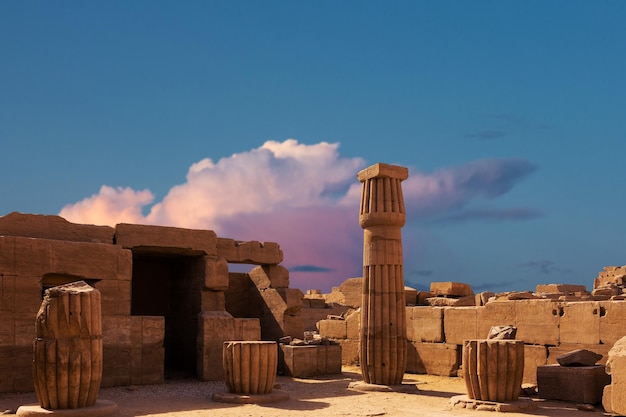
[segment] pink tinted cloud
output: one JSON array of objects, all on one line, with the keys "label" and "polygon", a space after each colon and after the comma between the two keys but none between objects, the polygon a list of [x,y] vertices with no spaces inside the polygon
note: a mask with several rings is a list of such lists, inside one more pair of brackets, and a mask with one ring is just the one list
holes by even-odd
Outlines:
[{"label": "pink tinted cloud", "polygon": [[[362,265],[362,230],[358,223],[358,210],[361,188],[355,174],[367,164],[360,158],[344,158],[338,154],[338,144],[320,143],[307,146],[291,139],[282,142],[268,141],[261,147],[227,157],[215,162],[208,158],[191,165],[185,183],[173,187],[163,200],[153,205],[147,217],[141,211],[152,202],[154,197],[148,190],[141,191],[103,186],[99,193],[63,208],[60,214],[71,222],[113,225],[126,222],[215,230],[219,236],[242,240],[270,241],[279,243],[284,253],[284,265],[290,269],[291,286],[305,290],[319,288],[326,292],[347,278],[361,275]],[[507,192],[517,183],[536,169],[529,161],[516,159],[487,159],[425,173],[409,168],[409,177],[403,184],[408,224],[449,215],[469,221],[473,203],[481,199],[492,200]],[[419,267],[419,253],[408,253],[419,239],[414,228],[405,227],[403,234],[405,243],[405,269]],[[493,209],[481,211],[481,219],[504,219],[501,209]]]}]

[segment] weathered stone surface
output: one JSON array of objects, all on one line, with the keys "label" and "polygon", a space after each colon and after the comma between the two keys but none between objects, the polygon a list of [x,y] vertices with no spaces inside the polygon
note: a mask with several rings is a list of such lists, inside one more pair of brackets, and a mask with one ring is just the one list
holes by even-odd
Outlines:
[{"label": "weathered stone surface", "polygon": [[55,274],[74,277],[74,280],[81,279],[101,279],[130,280],[132,272],[132,259],[131,252],[116,246],[108,244],[63,241],[59,240],[36,239],[19,237],[0,237],[0,247],[3,251],[5,247],[13,246],[12,250],[0,257],[0,273],[5,275],[30,276],[37,276],[42,277],[47,274]]},{"label": "weathered stone surface", "polygon": [[93,406],[96,401],[102,378],[102,324],[100,298],[100,293],[82,281],[48,289],[36,318],[36,337],[34,345],[33,375],[35,383],[35,390],[41,407],[47,409],[72,409]]},{"label": "weathered stone surface", "polygon": [[512,340],[516,339],[517,329],[515,326],[509,325],[505,325],[503,326],[493,326],[490,331],[488,335],[487,339],[496,340]]},{"label": "weathered stone surface", "polygon": [[201,290],[201,311],[226,311],[225,302],[225,295],[223,291]]},{"label": "weathered stone surface", "polygon": [[488,291],[484,291],[486,292],[482,292],[475,295],[475,305],[478,306],[483,306],[487,304],[491,298],[495,296],[495,293]]},{"label": "weathered stone surface", "polygon": [[407,372],[419,374],[423,374],[445,376],[456,376],[460,366],[459,357],[459,349],[458,345],[443,343],[433,343],[409,342],[408,346],[407,361]]},{"label": "weathered stone surface", "polygon": [[606,374],[604,365],[573,367],[568,367],[556,365],[546,365],[537,368],[537,378],[538,394],[540,398],[546,399],[568,401],[577,403],[596,404],[601,402],[603,389],[610,381],[610,377]]},{"label": "weathered stone surface", "polygon": [[622,301],[600,301],[599,304],[600,309],[599,330],[601,342],[603,345],[612,346],[626,334],[626,304]]},{"label": "weathered stone surface", "polygon": [[217,255],[224,258],[231,263],[242,263],[258,265],[275,265],[280,264],[283,260],[283,253],[278,243],[273,242],[243,241],[238,241],[226,238],[217,238]]},{"label": "weathered stone surface", "polygon": [[0,217],[0,236],[13,236],[59,240],[79,242],[102,243],[113,244],[114,229],[108,226],[100,226],[71,223],[59,216],[52,215],[25,214],[17,212],[13,212]]},{"label": "weathered stone surface", "polygon": [[279,345],[284,359],[283,368],[285,375],[296,377],[308,377],[341,373],[341,366],[342,350],[341,345],[305,345],[301,346],[283,345]]},{"label": "weathered stone surface", "polygon": [[522,382],[526,384],[531,384],[535,386],[537,385],[537,367],[547,365],[548,349],[543,345],[534,345],[524,344],[524,374]]},{"label": "weathered stone surface", "polygon": [[591,366],[595,365],[601,359],[603,355],[595,353],[589,350],[585,349],[578,349],[573,351],[557,356],[557,362],[562,366]]},{"label": "weathered stone surface", "polygon": [[198,318],[198,346],[197,377],[201,380],[206,381],[213,380],[211,381],[223,380],[223,366],[214,366],[222,363],[222,355],[223,343],[234,339],[235,331],[235,319],[228,313],[224,311],[216,311],[214,312],[201,312]]},{"label": "weathered stone surface", "polygon": [[326,295],[326,303],[335,303],[348,306],[355,309],[361,307],[362,297],[362,277],[356,277],[354,278],[348,278],[337,287],[333,287],[331,293]]},{"label": "weathered stone surface", "polygon": [[253,395],[270,393],[273,389],[278,363],[278,347],[276,342],[262,341],[226,341],[223,346],[223,369],[227,386],[229,392],[239,394],[248,394]]},{"label": "weathered stone surface", "polygon": [[431,282],[430,287],[430,292],[437,296],[460,297],[470,296],[474,296],[474,293],[469,284],[457,282]]},{"label": "weathered stone surface", "polygon": [[194,255],[198,256],[207,255],[216,259],[216,242],[217,238],[215,232],[208,230],[198,230],[170,227],[132,224],[126,224],[122,223],[117,225],[115,231],[115,236],[116,244],[125,248],[132,249],[136,251],[146,252],[169,253],[183,255]]},{"label": "weathered stone surface", "polygon": [[439,343],[444,341],[444,336],[443,329],[444,325],[443,318],[443,308],[435,307],[415,306],[417,307],[407,307],[406,311],[407,321],[407,340],[415,342],[424,342]]},{"label": "weathered stone surface", "polygon": [[347,339],[347,329],[345,320],[330,320],[322,320],[318,322],[319,328],[319,333],[321,337],[331,339]]},{"label": "weathered stone surface", "polygon": [[250,277],[255,284],[257,288],[262,289],[270,288],[285,289],[289,287],[289,272],[284,266],[278,265],[265,265],[261,266],[258,266],[254,268],[248,273]]},{"label": "weathered stone surface", "polygon": [[[476,339],[480,339],[487,338],[492,326],[507,324],[515,324],[516,320],[515,315],[515,301],[493,301],[495,302],[490,302],[484,306],[476,309],[477,314],[476,323]],[[472,339],[471,337],[467,339]]]},{"label": "weathered stone surface", "polygon": [[438,307],[450,307],[475,306],[475,296],[470,295],[458,298],[436,297],[427,298],[426,302],[429,306]]},{"label": "weathered stone surface", "polygon": [[597,361],[597,365],[605,365],[608,358],[608,353],[611,347],[607,345],[593,344],[561,344],[558,346],[547,346],[548,352],[548,356],[547,365],[559,364],[557,358],[560,356],[576,350],[583,349],[589,350],[598,354],[603,355],[601,359]]},{"label": "weathered stone surface", "polygon": [[600,344],[600,304],[597,302],[566,302],[560,304],[559,335],[559,343],[565,343],[596,344]]},{"label": "weathered stone surface", "polygon": [[552,293],[569,294],[573,295],[576,293],[583,293],[587,291],[586,286],[582,285],[568,284],[540,284],[536,286],[536,294],[547,293]]},{"label": "weathered stone surface", "polygon": [[620,415],[626,415],[626,397],[624,393],[626,390],[626,337],[623,337],[615,343],[608,353],[608,360],[606,366],[606,370],[611,379],[610,384],[611,388],[604,394],[611,396],[605,400],[610,406],[611,412]]},{"label": "weathered stone surface", "polygon": [[529,344],[559,345],[559,305],[549,300],[519,300],[514,303],[516,311],[516,317],[515,324],[518,329],[517,338]]},{"label": "weathered stone surface", "polygon": [[209,290],[218,291],[224,291],[228,290],[229,284],[229,268],[228,263],[223,257],[216,260],[211,259],[209,256],[205,256],[205,271],[204,288]]},{"label": "weathered stone surface", "polygon": [[462,345],[465,340],[473,339],[477,339],[477,313],[480,307],[448,307],[444,309],[444,326],[445,342],[453,344]]},{"label": "weathered stone surface", "polygon": [[360,360],[361,374],[365,383],[383,385],[399,385],[402,381],[406,365],[407,346],[406,333],[406,321],[401,229],[405,222],[406,218],[401,182],[408,177],[408,169],[403,167],[378,163],[359,172],[357,177],[362,184],[362,191],[359,216],[359,224],[364,230],[363,272],[361,314]]},{"label": "weathered stone surface", "polygon": [[520,340],[491,340],[482,339],[478,340],[466,340],[463,346],[463,376],[466,383],[468,398],[486,401],[506,402],[516,400],[521,390],[524,368],[524,343]]}]

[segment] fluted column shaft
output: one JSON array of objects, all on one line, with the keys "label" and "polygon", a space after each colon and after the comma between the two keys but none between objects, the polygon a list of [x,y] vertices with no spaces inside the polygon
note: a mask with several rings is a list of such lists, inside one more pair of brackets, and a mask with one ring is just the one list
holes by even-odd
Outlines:
[{"label": "fluted column shaft", "polygon": [[358,173],[358,180],[363,183],[361,199],[359,222],[364,231],[363,274],[360,340],[360,364],[363,380],[367,383],[383,385],[396,385],[401,384],[405,370],[407,353],[404,281],[401,230],[406,218],[401,182],[408,177],[408,168],[378,163]]}]

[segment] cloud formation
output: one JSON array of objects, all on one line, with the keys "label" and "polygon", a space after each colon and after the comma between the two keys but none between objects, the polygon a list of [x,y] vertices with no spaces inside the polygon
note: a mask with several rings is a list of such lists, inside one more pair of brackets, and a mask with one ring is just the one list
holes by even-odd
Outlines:
[{"label": "cloud formation", "polygon": [[[361,275],[363,232],[358,223],[358,208],[361,190],[356,174],[367,165],[363,158],[344,158],[338,153],[339,144],[322,142],[308,146],[289,139],[282,142],[268,141],[258,148],[223,158],[215,162],[207,157],[189,167],[185,183],[173,187],[162,200],[154,203],[154,197],[149,190],[137,191],[127,188],[103,186],[98,193],[63,208],[59,214],[71,222],[112,225],[122,222],[214,230],[220,236],[242,240],[277,241],[284,253],[284,264],[290,271],[291,286],[303,290],[317,288],[327,291],[347,278]],[[486,159],[427,173],[409,167],[409,178],[402,183],[408,222],[429,221],[439,218],[450,221],[489,220],[521,220],[534,217],[532,209],[471,209],[471,203],[480,200],[492,200],[508,192],[517,183],[536,169],[529,161],[515,159]]]}]

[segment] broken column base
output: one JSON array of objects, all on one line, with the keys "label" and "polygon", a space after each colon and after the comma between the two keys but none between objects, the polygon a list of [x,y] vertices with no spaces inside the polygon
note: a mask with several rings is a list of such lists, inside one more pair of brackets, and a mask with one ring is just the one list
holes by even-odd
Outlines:
[{"label": "broken column base", "polygon": [[227,393],[214,393],[212,396],[212,400],[218,402],[240,404],[264,404],[280,402],[289,399],[289,394],[284,391],[275,389],[267,394],[257,394],[253,395],[249,394],[240,394],[225,392]]},{"label": "broken column base", "polygon": [[418,390],[415,384],[386,385],[374,384],[367,383],[362,381],[352,382],[348,385],[348,389],[363,392],[391,392],[408,393],[412,393],[418,391]]},{"label": "broken column base", "polygon": [[479,411],[510,412],[525,412],[534,410],[538,408],[536,402],[530,399],[519,398],[516,400],[509,402],[498,402],[478,400],[469,398],[467,395],[460,395],[454,396],[450,399],[450,405],[456,408],[464,408]]},{"label": "broken column base", "polygon": [[17,410],[16,415],[20,417],[33,417],[37,416],[60,417],[94,417],[107,416],[115,413],[118,408],[115,402],[107,400],[97,400],[93,406],[70,409],[57,409],[51,410],[45,409],[37,405],[28,405],[20,406]]}]

